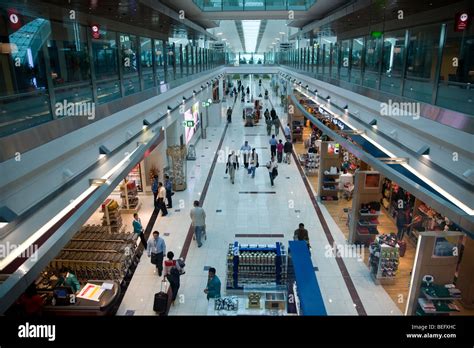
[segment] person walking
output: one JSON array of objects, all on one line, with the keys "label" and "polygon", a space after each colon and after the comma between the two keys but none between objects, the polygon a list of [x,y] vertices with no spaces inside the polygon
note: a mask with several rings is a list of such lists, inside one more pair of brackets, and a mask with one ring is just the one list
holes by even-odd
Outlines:
[{"label": "person walking", "polygon": [[281,139],[280,139],[278,144],[277,145],[277,159],[278,163],[282,163],[283,153],[284,146]]},{"label": "person walking", "polygon": [[289,164],[291,163],[292,145],[291,141],[287,139],[287,140],[284,145],[285,161],[288,165]]},{"label": "person walking", "polygon": [[167,254],[167,260],[164,261],[164,279],[168,280],[172,293],[171,304],[174,305],[180,285],[180,278],[182,271],[180,267],[178,262],[174,258],[174,254],[171,250]]},{"label": "person walking", "polygon": [[165,202],[164,201],[166,197],[166,190],[162,182],[159,182],[158,184],[158,188],[157,205],[158,213],[159,213],[161,209],[162,213],[162,217],[166,216],[169,214],[168,213]]},{"label": "person walking", "polygon": [[268,109],[267,107],[266,110],[265,109],[264,114],[265,120],[271,119],[269,110]]},{"label": "person walking", "polygon": [[299,241],[305,241],[307,244],[309,249],[310,247],[308,231],[304,228],[304,224],[300,222],[299,227],[299,228],[294,231],[294,235],[293,239]]},{"label": "person walking", "polygon": [[253,148],[249,159],[250,161],[250,167],[248,170],[248,174],[249,174],[253,175],[250,177],[254,178],[256,169],[257,168],[259,167],[258,155],[255,151],[255,148]]},{"label": "person walking", "polygon": [[408,224],[407,213],[406,211],[402,209],[398,209],[396,218],[397,236],[398,240],[403,240],[403,237],[405,233],[406,228]]},{"label": "person walking", "polygon": [[272,127],[273,123],[270,117],[266,117],[265,120],[267,132],[267,135],[270,136],[271,134]]},{"label": "person walking", "polygon": [[206,216],[205,212],[203,208],[198,205],[200,205],[199,201],[195,200],[193,205],[194,205],[190,212],[190,216],[192,221],[192,225],[194,228],[195,232],[195,236],[198,247],[202,247],[201,237],[204,231],[205,227],[205,220]]},{"label": "person walking", "polygon": [[169,175],[165,175],[165,184],[166,194],[167,204],[166,208],[172,208],[172,194],[173,196],[172,187],[172,182],[170,179]]},{"label": "person walking", "polygon": [[267,164],[267,168],[268,168],[271,185],[272,186],[274,186],[274,181],[278,174],[277,167],[278,169],[278,165],[276,161],[274,156],[272,154],[271,159]]},{"label": "person walking", "polygon": [[279,134],[280,122],[278,116],[277,116],[272,120],[275,130],[275,135],[278,136]]},{"label": "person walking", "polygon": [[276,135],[272,135],[272,137],[269,141],[269,143],[271,147],[271,155],[272,157],[276,156],[277,140],[275,136]]},{"label": "person walking", "polygon": [[251,94],[250,93],[250,89],[248,85],[246,91],[247,91],[247,95]]},{"label": "person walking", "polygon": [[152,235],[153,237],[149,239],[147,246],[147,253],[149,258],[150,256],[151,263],[155,265],[158,275],[162,277],[163,269],[163,259],[166,252],[166,245],[164,239],[160,237],[158,231],[154,231]]},{"label": "person walking", "polygon": [[216,274],[216,270],[214,267],[210,267],[208,273],[208,280],[206,288],[204,291],[205,294],[207,294],[207,299],[214,298],[220,298],[221,296],[221,282],[219,278],[218,278]]},{"label": "person walking", "polygon": [[277,118],[276,112],[274,108],[272,108],[272,110],[270,112],[271,119],[273,120]]},{"label": "person walking", "polygon": [[229,123],[233,122],[231,121],[232,115],[232,108],[229,106],[227,110],[227,122]]},{"label": "person walking", "polygon": [[240,149],[241,154],[243,154],[243,155],[244,166],[247,170],[249,161],[249,157],[251,150],[251,148],[247,141],[245,141],[245,142]]},{"label": "person walking", "polygon": [[154,197],[154,207],[157,208],[157,203],[158,185],[158,176],[156,175],[154,175],[154,179],[152,185],[152,190]]},{"label": "person walking", "polygon": [[229,154],[226,166],[226,174],[229,173],[230,179],[232,183],[233,185],[234,183],[235,175],[235,171],[237,168],[238,164],[236,156],[234,151],[232,151],[231,154]]},{"label": "person walking", "polygon": [[291,125],[287,124],[284,130],[285,136],[285,137],[287,140],[291,140],[291,131],[290,126]]},{"label": "person walking", "polygon": [[147,249],[147,242],[144,236],[144,233],[141,221],[137,213],[134,213],[133,218],[134,216],[134,219],[132,223],[134,233],[139,237],[145,249],[146,247]]}]

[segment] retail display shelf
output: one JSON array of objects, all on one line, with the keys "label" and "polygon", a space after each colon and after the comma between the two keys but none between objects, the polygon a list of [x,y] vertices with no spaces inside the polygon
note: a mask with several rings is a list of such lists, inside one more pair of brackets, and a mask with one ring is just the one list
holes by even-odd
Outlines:
[{"label": "retail display shelf", "polygon": [[424,289],[421,290],[426,299],[431,300],[449,300],[451,301],[458,300],[461,298],[459,297],[434,297],[426,293]]}]

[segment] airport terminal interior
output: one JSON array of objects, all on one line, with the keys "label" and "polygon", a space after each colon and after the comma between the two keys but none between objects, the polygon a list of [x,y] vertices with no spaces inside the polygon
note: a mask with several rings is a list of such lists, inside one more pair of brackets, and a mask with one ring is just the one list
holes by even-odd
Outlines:
[{"label": "airport terminal interior", "polygon": [[111,316],[374,316],[474,316],[474,45],[473,2],[466,0],[40,0],[36,1],[0,0],[0,315],[14,317]]}]

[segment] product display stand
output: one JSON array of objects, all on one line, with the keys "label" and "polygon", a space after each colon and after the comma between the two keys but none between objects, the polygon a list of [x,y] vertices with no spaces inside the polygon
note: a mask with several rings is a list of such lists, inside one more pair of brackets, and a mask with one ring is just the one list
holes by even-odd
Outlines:
[{"label": "product display stand", "polygon": [[332,142],[322,141],[320,145],[319,160],[318,185],[317,192],[319,198],[323,201],[336,201],[338,200],[340,168],[341,163],[339,149],[339,144]]},{"label": "product display stand", "polygon": [[377,227],[379,223],[378,218],[380,215],[380,199],[381,195],[380,190],[380,179],[379,181],[379,185],[376,187],[366,185],[366,179],[367,175],[379,175],[379,172],[368,172],[359,171],[355,173],[354,180],[354,191],[352,201],[352,209],[349,215],[349,234],[348,243],[361,243],[367,245],[374,241],[376,236],[378,233]]},{"label": "product display stand", "polygon": [[371,244],[369,249],[370,253],[369,262],[370,272],[372,277],[376,284],[393,284],[399,267],[399,247],[397,243],[396,235],[393,234],[389,235],[381,235],[376,237],[375,242]]},{"label": "product display stand", "polygon": [[[434,300],[426,297],[424,289],[426,284],[423,279],[431,279],[431,283],[442,286],[447,289],[444,285],[453,283],[458,262],[459,255],[445,256],[437,256],[437,251],[436,246],[441,238],[455,239],[463,236],[463,233],[455,231],[449,231],[447,232],[420,232],[417,247],[417,255],[412,273],[410,286],[405,315],[413,315],[438,314],[449,315],[449,312],[456,311],[456,307],[442,301],[446,298],[446,301],[452,301],[455,296],[431,296],[434,297],[441,297]],[[452,291],[450,293],[457,295],[457,291]],[[440,293],[438,290],[434,293]],[[450,290],[443,290],[445,292]],[[426,301],[433,301],[431,303]]]},{"label": "product display stand", "polygon": [[122,202],[120,213],[137,213],[141,207],[141,203],[138,196],[138,189],[134,181],[130,181],[124,180],[123,184],[120,187]]},{"label": "product display stand", "polygon": [[286,252],[283,245],[278,242],[274,245],[240,245],[237,241],[233,244],[229,244],[229,248],[227,258],[227,289],[243,289],[244,285],[263,284],[270,284],[279,285],[286,284],[287,270],[287,261]]},{"label": "product display stand", "polygon": [[302,241],[289,241],[289,259],[288,263],[291,270],[288,275],[289,283],[293,283],[293,293],[297,296],[295,296],[296,307],[298,315],[311,316],[323,316],[327,315],[322,296],[316,277],[310,253],[306,242]]},{"label": "product display stand", "polygon": [[288,112],[288,122],[291,128],[291,136],[292,142],[299,142],[303,141],[303,135],[304,117],[302,112],[295,105],[294,106],[290,97],[288,97],[289,107],[293,112]]},{"label": "product display stand", "polygon": [[114,233],[119,232],[122,226],[122,219],[120,213],[118,209],[118,204],[115,200],[107,199],[102,205],[102,211],[104,215],[102,219],[102,225],[107,227],[110,233]]},{"label": "product display stand", "polygon": [[172,159],[172,166],[173,188],[174,191],[182,191],[186,189],[186,158],[187,150],[185,145],[174,145],[176,146],[171,146],[167,148],[167,153]]},{"label": "product display stand", "polygon": [[462,296],[461,301],[463,307],[470,309],[474,309],[474,240],[467,236],[464,239],[464,245],[461,262],[459,266],[458,275],[456,284],[461,291]]}]

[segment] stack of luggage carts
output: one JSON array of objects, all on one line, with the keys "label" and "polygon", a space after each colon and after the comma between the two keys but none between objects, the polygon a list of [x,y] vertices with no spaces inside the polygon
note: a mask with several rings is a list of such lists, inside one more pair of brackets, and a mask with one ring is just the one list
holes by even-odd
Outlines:
[{"label": "stack of luggage carts", "polygon": [[89,280],[113,280],[121,283],[129,271],[132,264],[137,263],[136,252],[136,238],[133,233],[128,233],[123,230],[116,233],[112,233],[108,232],[107,227],[98,225],[86,225],[78,232],[49,265],[49,271],[54,272],[66,267],[74,271],[79,280],[85,282]]}]

